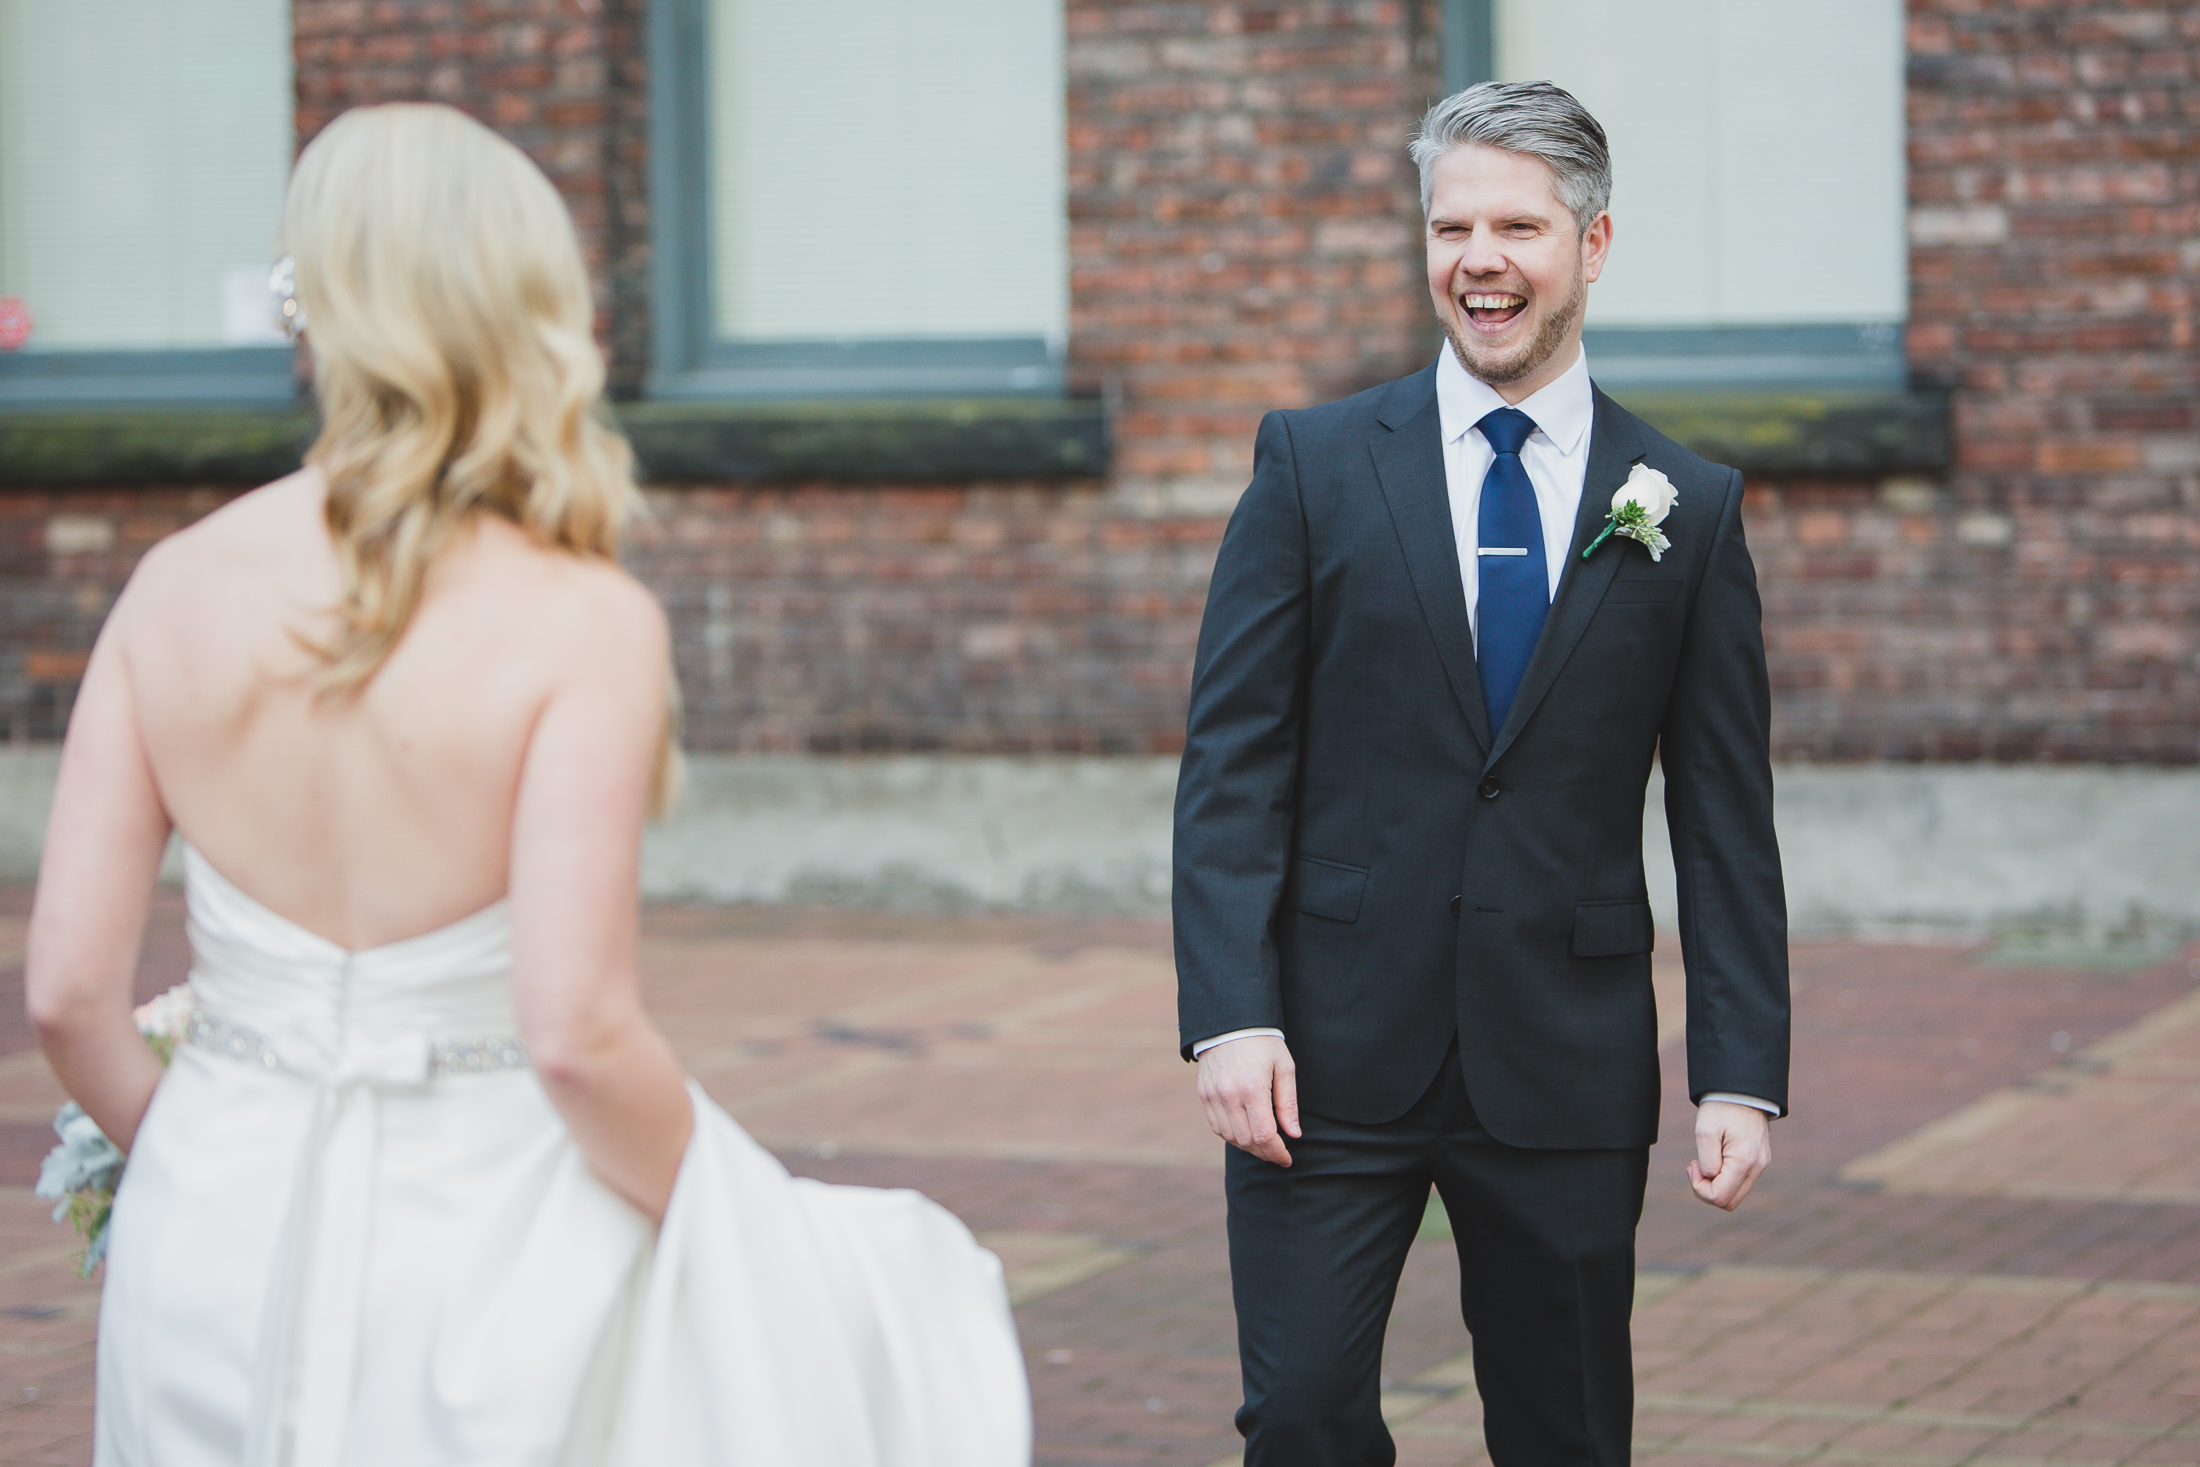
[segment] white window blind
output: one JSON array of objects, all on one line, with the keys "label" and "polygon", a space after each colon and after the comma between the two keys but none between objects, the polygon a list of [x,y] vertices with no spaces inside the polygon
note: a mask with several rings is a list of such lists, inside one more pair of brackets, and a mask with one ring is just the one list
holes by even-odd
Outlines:
[{"label": "white window blind", "polygon": [[736,341],[1064,335],[1067,320],[1063,8],[1036,0],[800,0],[713,0],[710,13],[710,266],[716,334]]},{"label": "white window blind", "polygon": [[290,0],[0,0],[0,296],[21,296],[35,321],[24,350],[157,349],[280,343],[265,285],[294,143]]},{"label": "white window blind", "polygon": [[1838,4],[1769,3],[1752,0],[1500,0],[1495,15],[1498,76],[1507,80],[1550,80],[1574,93],[1607,129],[1614,157],[1614,248],[1604,277],[1590,290],[1589,325],[1606,326],[1901,321],[1907,314],[1903,97],[1903,12],[1899,0],[1844,0]]}]

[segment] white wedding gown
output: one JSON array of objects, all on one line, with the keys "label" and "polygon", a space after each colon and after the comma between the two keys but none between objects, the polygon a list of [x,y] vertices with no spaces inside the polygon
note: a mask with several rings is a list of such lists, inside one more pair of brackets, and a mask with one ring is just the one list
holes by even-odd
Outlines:
[{"label": "white wedding gown", "polygon": [[96,1463],[101,1467],[595,1467],[1027,1467],[1031,1436],[1026,1379],[998,1263],[951,1215],[914,1192],[835,1187],[792,1177],[694,1085],[695,1130],[660,1233],[590,1173],[514,1040],[508,915],[501,904],[431,934],[364,952],[347,952],[262,908],[185,848],[198,1017],[153,1098],[116,1199],[99,1332]]}]

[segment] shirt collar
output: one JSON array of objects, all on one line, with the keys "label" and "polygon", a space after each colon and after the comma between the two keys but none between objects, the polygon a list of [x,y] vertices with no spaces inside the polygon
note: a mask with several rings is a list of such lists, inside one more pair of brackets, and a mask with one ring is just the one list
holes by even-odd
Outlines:
[{"label": "shirt collar", "polygon": [[[1538,428],[1560,452],[1570,456],[1577,451],[1593,417],[1593,396],[1585,349],[1580,349],[1574,363],[1561,376],[1518,404],[1511,404],[1534,420]],[[1442,439],[1448,443],[1461,438],[1488,412],[1508,405],[1494,388],[1468,374],[1448,340],[1441,349],[1436,371],[1436,387]]]}]

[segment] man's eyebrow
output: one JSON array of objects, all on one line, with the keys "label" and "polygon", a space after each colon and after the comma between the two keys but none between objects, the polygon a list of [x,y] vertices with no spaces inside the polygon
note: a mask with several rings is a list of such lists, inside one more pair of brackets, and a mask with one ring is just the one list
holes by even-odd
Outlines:
[{"label": "man's eyebrow", "polygon": [[[1551,217],[1527,212],[1521,212],[1501,217],[1495,221],[1498,227],[1519,223],[1529,224],[1546,231],[1554,226]],[[1446,216],[1431,215],[1427,221],[1427,227],[1431,229],[1446,227],[1466,227],[1463,221]]]}]

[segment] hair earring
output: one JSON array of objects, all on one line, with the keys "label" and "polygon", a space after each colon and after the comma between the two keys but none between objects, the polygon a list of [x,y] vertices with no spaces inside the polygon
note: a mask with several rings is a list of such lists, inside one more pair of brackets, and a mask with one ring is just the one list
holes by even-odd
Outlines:
[{"label": "hair earring", "polygon": [[269,290],[278,298],[282,327],[287,338],[295,342],[305,331],[307,322],[304,311],[296,296],[294,259],[286,254],[273,265],[268,281]]}]

